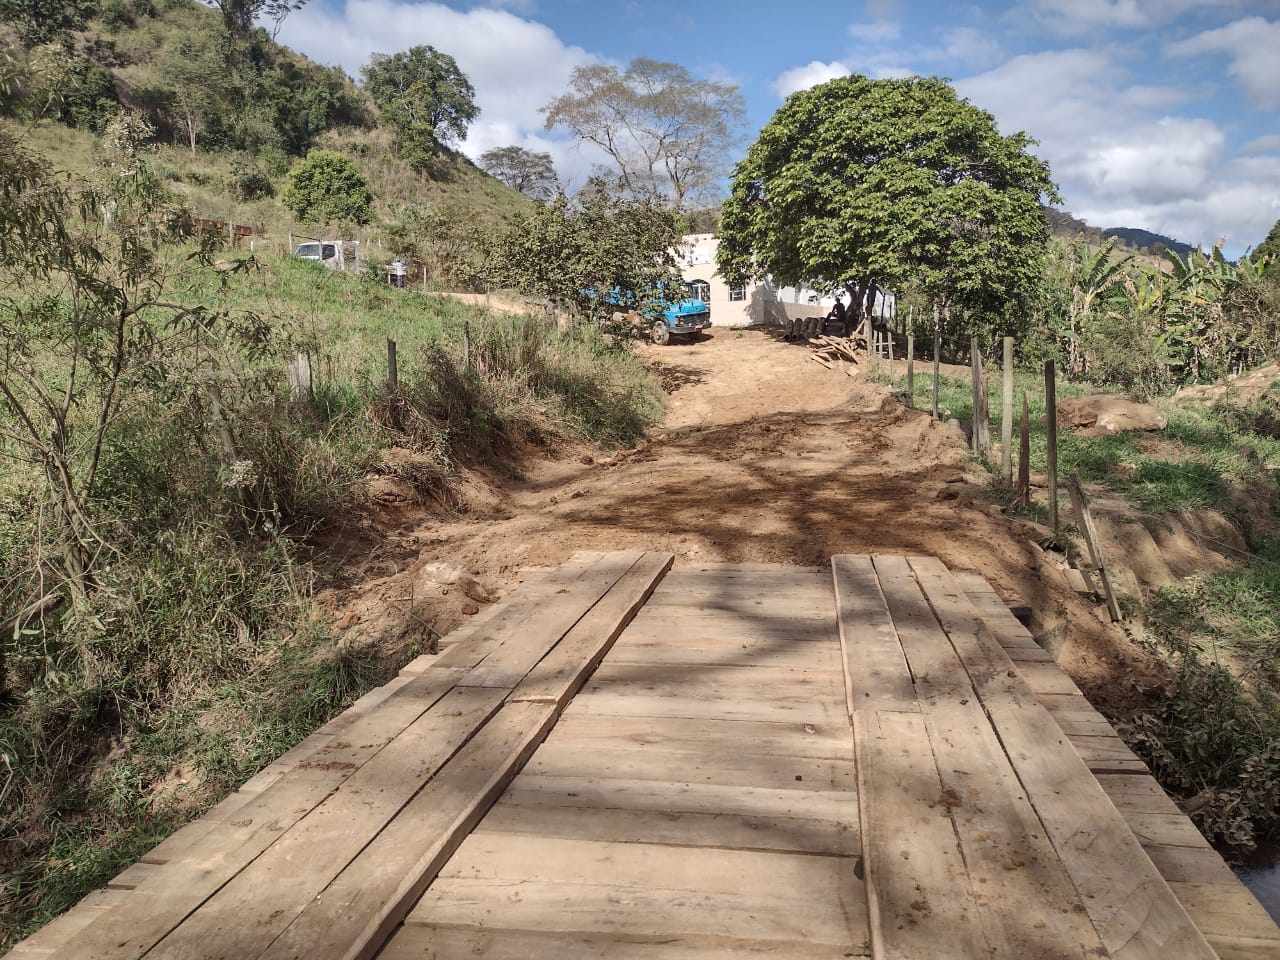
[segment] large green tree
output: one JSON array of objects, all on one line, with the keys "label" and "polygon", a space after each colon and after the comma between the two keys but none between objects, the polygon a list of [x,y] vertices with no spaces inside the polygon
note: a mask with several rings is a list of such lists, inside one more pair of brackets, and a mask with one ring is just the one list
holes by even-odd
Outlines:
[{"label": "large green tree", "polygon": [[364,176],[350,159],[334,151],[317,149],[309,152],[306,158],[297,162],[289,171],[287,184],[281,200],[303,223],[321,223],[352,222],[365,225],[371,219],[373,198]]},{"label": "large green tree", "polygon": [[941,79],[874,80],[852,75],[792,95],[771,119],[734,171],[730,196],[722,211],[719,267],[731,282],[770,276],[780,284],[849,291],[857,307],[874,287],[895,289],[910,284],[938,302],[993,314],[1029,295],[1039,280],[1048,231],[1039,202],[1058,199],[1046,164],[1028,152],[1032,142],[1025,134],[1001,135],[992,116],[961,98]]},{"label": "large green tree", "polygon": [[422,45],[393,55],[375,54],[362,70],[366,89],[381,111],[383,119],[395,130],[398,145],[405,158],[416,165],[426,163],[447,144],[465,137],[469,125],[479,114],[473,87],[452,57],[430,46]]}]

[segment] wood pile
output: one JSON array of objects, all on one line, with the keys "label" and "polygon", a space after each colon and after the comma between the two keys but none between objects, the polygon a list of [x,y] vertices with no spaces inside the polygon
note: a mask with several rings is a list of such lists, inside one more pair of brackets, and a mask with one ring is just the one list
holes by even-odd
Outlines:
[{"label": "wood pile", "polygon": [[837,366],[851,377],[855,374],[851,365],[857,364],[860,359],[855,349],[854,340],[822,335],[810,339],[810,346],[814,349],[809,358],[829,369]]}]

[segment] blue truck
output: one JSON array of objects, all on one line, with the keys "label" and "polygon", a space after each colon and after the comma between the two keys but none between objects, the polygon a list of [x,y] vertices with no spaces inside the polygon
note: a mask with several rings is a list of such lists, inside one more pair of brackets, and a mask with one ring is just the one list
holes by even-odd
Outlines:
[{"label": "blue truck", "polygon": [[660,299],[641,304],[634,293],[614,288],[603,297],[604,302],[620,308],[614,315],[615,321],[629,321],[633,332],[642,336],[648,335],[655,344],[666,345],[673,339],[694,337],[712,325],[709,304],[695,295],[686,287],[680,288],[681,299],[672,299],[664,285],[659,287]]}]

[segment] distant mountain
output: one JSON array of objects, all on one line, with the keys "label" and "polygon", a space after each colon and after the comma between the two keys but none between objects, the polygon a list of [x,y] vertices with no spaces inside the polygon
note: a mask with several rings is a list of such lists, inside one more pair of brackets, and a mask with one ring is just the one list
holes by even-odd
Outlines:
[{"label": "distant mountain", "polygon": [[1120,245],[1133,251],[1157,254],[1163,248],[1172,250],[1184,256],[1194,249],[1191,245],[1164,235],[1138,228],[1114,227],[1103,230],[1092,226],[1065,211],[1044,207],[1044,213],[1052,234],[1068,239],[1080,236],[1097,243],[1113,237],[1117,239]]},{"label": "distant mountain", "polygon": [[1161,234],[1137,228],[1113,227],[1101,231],[1105,237],[1117,237],[1123,244],[1137,249],[1158,252],[1160,248],[1169,249],[1183,256],[1195,249],[1192,245]]}]

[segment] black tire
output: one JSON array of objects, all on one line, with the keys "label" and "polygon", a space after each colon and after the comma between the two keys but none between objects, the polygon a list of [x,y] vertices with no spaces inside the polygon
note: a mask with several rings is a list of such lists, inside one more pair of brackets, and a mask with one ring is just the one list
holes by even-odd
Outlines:
[{"label": "black tire", "polygon": [[653,343],[657,345],[667,345],[671,339],[671,332],[664,321],[656,321],[651,330],[651,338]]}]

